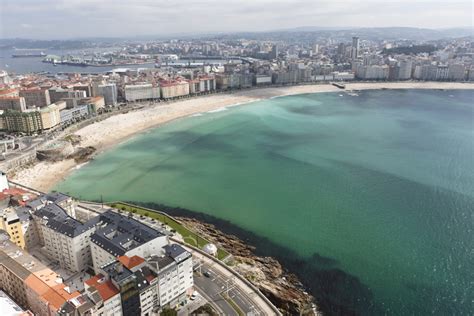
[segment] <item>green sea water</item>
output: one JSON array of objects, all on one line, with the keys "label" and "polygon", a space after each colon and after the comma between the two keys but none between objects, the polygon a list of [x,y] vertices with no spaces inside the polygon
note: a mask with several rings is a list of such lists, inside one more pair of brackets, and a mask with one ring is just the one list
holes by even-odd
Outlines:
[{"label": "green sea water", "polygon": [[256,249],[276,256],[301,278],[327,314],[474,315],[474,91],[385,90],[360,92],[358,96],[336,93],[309,94],[271,99],[179,120],[142,134],[101,155],[75,172],[55,188],[83,199],[121,200],[177,206],[223,219],[260,238]]}]

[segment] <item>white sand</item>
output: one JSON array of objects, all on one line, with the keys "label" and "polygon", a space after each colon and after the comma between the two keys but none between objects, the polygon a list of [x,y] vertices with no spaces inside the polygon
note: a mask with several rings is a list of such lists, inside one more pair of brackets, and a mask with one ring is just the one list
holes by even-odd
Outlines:
[{"label": "white sand", "polygon": [[[151,106],[124,114],[118,114],[97,123],[85,127],[74,133],[81,136],[81,146],[93,146],[101,152],[127,139],[132,136],[145,130],[175,119],[204,112],[215,111],[226,106],[248,103],[254,101],[280,96],[297,94],[338,91],[343,91],[329,84],[322,85],[307,85],[246,90],[231,94],[218,94]],[[68,175],[77,166],[73,160],[66,160],[58,162],[40,162],[29,168],[20,171],[15,175],[13,180],[42,191],[48,191],[58,182]],[[419,82],[389,82],[385,83],[356,83],[346,84],[346,90],[391,89],[474,89],[474,83]]]}]

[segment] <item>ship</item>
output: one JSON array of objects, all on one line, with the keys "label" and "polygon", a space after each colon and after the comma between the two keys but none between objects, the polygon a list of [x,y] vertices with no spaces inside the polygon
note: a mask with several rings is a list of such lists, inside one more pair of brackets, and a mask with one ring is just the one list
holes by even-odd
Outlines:
[{"label": "ship", "polygon": [[45,53],[41,52],[39,53],[35,53],[17,54],[13,54],[12,57],[15,58],[24,58],[41,57],[45,57],[46,55]]}]

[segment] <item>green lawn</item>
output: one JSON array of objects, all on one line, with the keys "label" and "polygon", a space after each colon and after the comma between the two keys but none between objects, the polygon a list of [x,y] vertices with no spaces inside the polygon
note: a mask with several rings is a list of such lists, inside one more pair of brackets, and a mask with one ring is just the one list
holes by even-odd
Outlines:
[{"label": "green lawn", "polygon": [[[182,236],[185,242],[191,245],[201,249],[210,242],[201,237],[178,222],[166,215],[158,212],[154,210],[141,207],[129,204],[127,203],[118,202],[114,203],[110,203],[109,205],[117,209],[139,215],[147,216],[167,225]],[[222,249],[218,247],[217,257],[220,261],[229,255],[229,253]]]}]

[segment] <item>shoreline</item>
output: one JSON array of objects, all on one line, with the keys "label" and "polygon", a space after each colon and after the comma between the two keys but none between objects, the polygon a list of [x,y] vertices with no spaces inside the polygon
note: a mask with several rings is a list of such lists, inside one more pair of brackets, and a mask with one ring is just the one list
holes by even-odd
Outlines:
[{"label": "shoreline", "polygon": [[[239,106],[257,101],[270,99],[285,96],[312,93],[337,92],[343,93],[352,90],[414,89],[443,90],[457,90],[474,89],[474,83],[444,82],[384,82],[346,83],[346,89],[342,90],[330,84],[320,84],[279,87],[272,87],[244,90],[232,93],[227,93],[203,96],[161,104],[156,104],[123,114],[117,114],[98,122],[86,126],[72,133],[81,137],[80,147],[93,147],[98,150],[91,158],[120,144],[141,133],[177,119],[209,112],[217,112],[226,107]],[[19,171],[12,177],[13,181],[32,187],[44,192],[50,191],[57,183],[61,181],[77,168],[83,166],[84,162],[76,162],[71,158],[55,162],[39,161]]]}]

